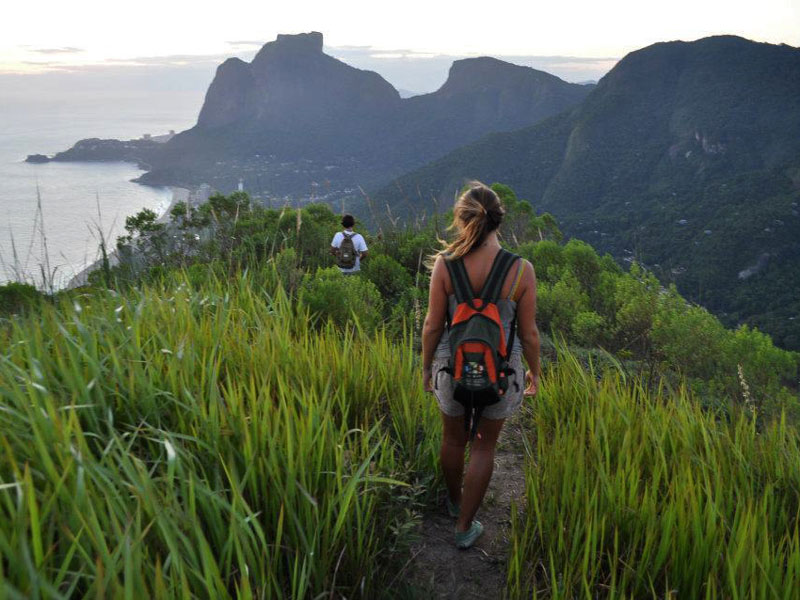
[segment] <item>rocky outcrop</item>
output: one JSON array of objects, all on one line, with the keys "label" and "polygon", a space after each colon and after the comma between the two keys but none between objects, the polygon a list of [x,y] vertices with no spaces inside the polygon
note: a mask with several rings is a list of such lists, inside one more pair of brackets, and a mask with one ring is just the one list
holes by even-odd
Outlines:
[{"label": "rocky outcrop", "polygon": [[78,141],[72,148],[58,153],[49,160],[53,161],[68,162],[84,161],[89,162],[114,162],[121,161],[137,163],[142,168],[150,168],[152,158],[162,144],[150,139],[125,140],[90,138]]},{"label": "rocky outcrop", "polygon": [[400,101],[399,93],[385,80],[376,73],[357,69],[322,53],[322,34],[315,32],[301,35],[279,35],[276,41],[266,44],[250,63],[231,58],[220,65],[208,92],[197,123],[199,128],[215,128],[238,122],[246,122],[262,127],[285,129],[308,126],[344,118],[368,118],[384,114],[397,107]]}]

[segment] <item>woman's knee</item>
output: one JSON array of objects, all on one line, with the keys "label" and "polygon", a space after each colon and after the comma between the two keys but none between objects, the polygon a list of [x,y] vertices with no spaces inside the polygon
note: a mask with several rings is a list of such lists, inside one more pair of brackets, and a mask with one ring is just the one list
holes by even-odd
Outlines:
[{"label": "woman's knee", "polygon": [[478,432],[471,444],[471,452],[480,451],[487,451],[494,452],[505,419],[482,419],[479,423]]},{"label": "woman's knee", "polygon": [[448,432],[446,429],[443,433],[442,441],[442,445],[451,448],[465,450],[467,443],[467,437],[465,433],[453,432]]},{"label": "woman's knee", "polygon": [[453,417],[442,412],[443,430],[443,434],[442,441],[443,445],[465,448],[467,443],[467,434],[464,428],[463,416]]}]

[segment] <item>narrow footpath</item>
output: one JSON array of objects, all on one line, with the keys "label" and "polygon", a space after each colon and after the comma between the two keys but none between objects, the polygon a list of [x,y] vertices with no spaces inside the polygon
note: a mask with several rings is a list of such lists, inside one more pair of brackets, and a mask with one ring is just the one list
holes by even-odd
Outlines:
[{"label": "narrow footpath", "polygon": [[423,517],[419,541],[412,549],[411,560],[404,574],[409,587],[421,593],[423,598],[448,599],[462,599],[477,598],[488,600],[505,598],[507,563],[512,503],[524,509],[525,495],[524,464],[523,422],[530,422],[531,405],[525,402],[521,408],[505,425],[498,444],[493,475],[482,506],[476,517],[485,526],[485,533],[470,550],[458,550],[453,542],[454,519],[448,516],[444,504],[444,495]]}]

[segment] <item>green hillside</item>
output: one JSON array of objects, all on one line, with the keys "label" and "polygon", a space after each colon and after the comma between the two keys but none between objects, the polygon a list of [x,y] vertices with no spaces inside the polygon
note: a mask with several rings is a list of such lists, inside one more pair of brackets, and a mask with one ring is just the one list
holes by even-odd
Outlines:
[{"label": "green hillside", "polygon": [[506,181],[538,208],[554,213],[567,233],[586,240],[621,261],[635,259],[649,266],[663,282],[674,282],[682,293],[716,313],[730,326],[745,322],[768,331],[785,347],[800,348],[800,199],[800,49],[752,42],[725,35],[696,41],[660,43],[629,54],[606,76],[580,106],[542,123],[516,132],[491,135],[402,178],[375,195],[379,202],[388,202],[407,213],[431,212],[431,196],[449,199],[466,178]]},{"label": "green hillside", "polygon": [[[371,253],[358,277],[342,277],[326,250],[338,218],[324,205],[276,212],[251,205],[246,193],[212,197],[202,208],[174,210],[171,228],[150,223],[146,213],[128,221],[133,252],[119,268],[94,273],[91,286],[45,298],[18,284],[0,287],[0,596],[11,598],[204,598],[431,597],[405,573],[423,512],[437,509],[439,423],[434,400],[422,393],[417,353],[428,279],[419,261],[436,246],[437,223],[406,229],[385,228],[366,235]],[[577,239],[564,244],[556,222],[537,215],[506,186],[495,185],[508,210],[507,245],[535,262],[539,276],[539,320],[545,339],[543,390],[520,414],[527,484],[511,517],[506,590],[510,598],[662,597],[669,596],[790,598],[800,581],[799,461],[797,355],[775,348],[767,336],[745,327],[732,332],[635,265],[627,272]]]}]

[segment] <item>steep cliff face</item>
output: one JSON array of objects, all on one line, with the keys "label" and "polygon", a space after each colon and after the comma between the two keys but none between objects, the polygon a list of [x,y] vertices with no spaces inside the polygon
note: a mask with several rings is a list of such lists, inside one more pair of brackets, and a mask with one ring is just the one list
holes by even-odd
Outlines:
[{"label": "steep cliff face", "polygon": [[253,112],[256,99],[256,84],[249,64],[237,58],[231,58],[222,63],[217,69],[216,74],[207,92],[198,120],[198,126],[212,128],[236,122]]},{"label": "steep cliff face", "polygon": [[323,34],[314,32],[300,35],[279,35],[276,41],[266,44],[249,64],[237,59],[230,59],[220,66],[208,92],[197,124],[202,128],[215,128],[239,122],[249,122],[255,126],[279,129],[291,129],[344,118],[369,117],[384,114],[396,108],[400,101],[399,93],[377,73],[357,69],[322,53]]}]

